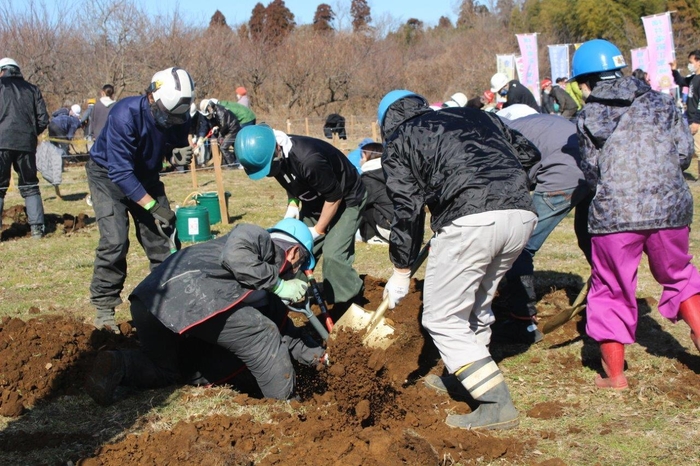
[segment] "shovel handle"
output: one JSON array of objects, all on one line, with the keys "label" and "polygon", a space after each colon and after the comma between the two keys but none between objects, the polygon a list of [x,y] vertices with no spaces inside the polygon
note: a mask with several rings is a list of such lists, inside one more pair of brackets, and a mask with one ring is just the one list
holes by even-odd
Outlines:
[{"label": "shovel handle", "polygon": [[173,254],[177,252],[177,248],[174,239],[177,231],[175,226],[172,227],[173,233],[169,236],[165,233],[162,226],[160,221],[156,220],[155,223],[159,233],[161,237],[163,237],[168,243],[170,249],[170,253]]},{"label": "shovel handle", "polygon": [[294,307],[288,302],[284,301],[290,311],[296,312],[305,315],[308,320],[324,341],[327,341],[329,337],[329,333],[310,309],[310,303],[307,299],[307,302],[304,308],[298,308]]},{"label": "shovel handle", "polygon": [[307,270],[304,272],[311,286],[312,292],[316,301],[320,308],[325,322],[326,328],[328,332],[332,332],[334,324],[331,318],[324,300],[321,295],[319,287],[317,282],[311,270]]}]

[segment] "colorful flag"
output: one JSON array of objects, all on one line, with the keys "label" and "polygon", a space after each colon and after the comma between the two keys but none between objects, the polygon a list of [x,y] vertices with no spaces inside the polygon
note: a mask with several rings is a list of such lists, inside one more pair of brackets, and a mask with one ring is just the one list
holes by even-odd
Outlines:
[{"label": "colorful flag", "polygon": [[507,76],[509,80],[513,80],[515,75],[514,66],[515,68],[515,56],[512,54],[508,55],[497,55],[497,72],[503,73]]},{"label": "colorful flag", "polygon": [[649,62],[647,71],[649,74],[652,88],[659,91],[666,91],[677,86],[674,82],[670,64],[675,58],[675,50],[673,42],[670,12],[660,14],[646,17],[642,17],[645,33],[647,40],[647,47]]},{"label": "colorful flag", "polygon": [[553,81],[561,77],[569,78],[570,74],[569,49],[569,44],[565,44],[561,45],[548,45],[551,71],[551,77]]},{"label": "colorful flag", "polygon": [[649,66],[649,60],[648,51],[647,47],[641,47],[643,48],[631,49],[632,67],[633,70],[637,69],[641,69],[648,72]]},{"label": "colorful flag", "polygon": [[537,35],[536,33],[533,34],[516,34],[521,53],[522,63],[522,74],[520,74],[520,82],[529,89],[539,104],[541,100],[539,79],[538,58]]}]

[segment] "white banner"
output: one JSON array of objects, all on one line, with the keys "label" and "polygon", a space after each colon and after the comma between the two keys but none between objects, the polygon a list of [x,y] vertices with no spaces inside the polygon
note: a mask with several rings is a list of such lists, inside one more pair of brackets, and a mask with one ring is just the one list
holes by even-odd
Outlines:
[{"label": "white banner", "polygon": [[551,78],[554,83],[560,77],[569,78],[570,76],[569,45],[567,43],[562,45],[548,45],[551,71]]},{"label": "white banner", "polygon": [[505,74],[508,78],[509,81],[514,79],[515,75],[514,73],[515,63],[515,56],[512,54],[508,55],[497,55],[497,72]]}]

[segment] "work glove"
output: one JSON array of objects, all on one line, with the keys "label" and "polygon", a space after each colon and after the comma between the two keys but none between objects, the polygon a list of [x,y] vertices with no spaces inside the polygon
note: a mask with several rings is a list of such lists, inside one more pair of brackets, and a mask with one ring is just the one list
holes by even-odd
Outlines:
[{"label": "work glove", "polygon": [[283,300],[292,303],[298,302],[305,298],[308,287],[307,283],[300,279],[282,280],[280,279],[273,292]]},{"label": "work glove", "polygon": [[287,208],[284,218],[293,218],[298,220],[300,215],[300,211],[298,206],[294,203],[290,203]]},{"label": "work glove", "polygon": [[174,165],[185,166],[190,164],[192,160],[193,154],[193,150],[191,146],[187,146],[185,147],[177,148],[173,149],[171,161]]},{"label": "work glove", "polygon": [[383,294],[383,298],[389,298],[389,309],[392,309],[408,294],[410,285],[410,271],[404,272],[400,272],[394,269],[394,272],[386,284]]},{"label": "work glove", "polygon": [[323,235],[317,231],[315,227],[309,227],[309,230],[312,236],[312,238],[314,241],[321,236]]},{"label": "work glove", "polygon": [[211,135],[214,136],[218,135],[219,131],[219,127],[218,126],[214,126],[211,130]]},{"label": "work glove", "polygon": [[160,223],[162,227],[172,227],[176,220],[176,216],[174,212],[168,207],[164,206],[159,203],[155,203],[157,204],[149,210],[150,213],[156,221]]}]

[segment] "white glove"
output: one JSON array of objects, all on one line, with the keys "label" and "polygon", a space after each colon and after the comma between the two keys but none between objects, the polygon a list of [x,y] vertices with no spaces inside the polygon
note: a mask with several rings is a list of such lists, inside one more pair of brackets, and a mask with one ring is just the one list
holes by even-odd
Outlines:
[{"label": "white glove", "polygon": [[218,135],[219,131],[219,127],[218,126],[214,126],[211,130],[212,137],[213,136]]},{"label": "white glove", "polygon": [[389,309],[394,309],[395,306],[399,304],[402,299],[408,294],[410,285],[410,271],[404,272],[400,272],[394,269],[394,272],[386,284],[383,294],[383,298],[389,297]]},{"label": "white glove", "polygon": [[294,203],[290,203],[287,208],[284,218],[293,218],[298,220],[300,215],[299,207],[295,204]]},{"label": "white glove", "polygon": [[317,232],[318,231],[314,228],[316,227],[309,227],[309,230],[312,236],[312,238],[314,241],[321,236],[322,236],[322,234]]}]

